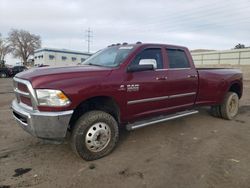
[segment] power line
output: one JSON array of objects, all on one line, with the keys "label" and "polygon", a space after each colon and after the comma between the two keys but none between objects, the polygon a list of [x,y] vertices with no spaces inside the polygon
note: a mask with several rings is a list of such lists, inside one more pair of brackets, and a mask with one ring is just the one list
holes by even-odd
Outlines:
[{"label": "power line", "polygon": [[[246,19],[249,20],[249,18],[245,17],[241,18],[233,16],[229,11],[229,13],[221,11],[219,14],[220,17],[217,16],[219,15],[214,13],[216,12],[208,12],[201,14],[203,15],[198,16],[194,14],[186,15],[182,17],[183,16],[175,17],[176,18],[171,17],[167,17],[162,19],[157,19],[159,20],[152,23],[149,22],[145,23],[141,26],[139,28],[146,28],[165,27],[169,28],[166,30],[172,30],[176,28],[177,27],[178,28],[184,24],[191,24],[197,22],[199,23],[200,22],[204,25],[202,22],[212,18],[212,23],[205,23],[206,26],[207,25],[218,24],[218,22],[223,22],[227,24],[228,23],[224,21],[239,23],[237,22],[245,21]],[[132,27],[134,25],[130,24],[132,25],[127,25]],[[138,26],[138,24],[136,28],[135,26],[135,29],[139,27]],[[250,7],[246,7],[244,8],[248,8]],[[197,26],[193,26],[191,27],[195,27]]]},{"label": "power line", "polygon": [[89,28],[85,31],[86,33],[86,38],[88,49],[88,53],[90,53],[90,44],[92,41],[93,35],[93,31]]},{"label": "power line", "polygon": [[[145,19],[144,18],[144,23],[140,23],[129,20],[127,22],[121,23],[118,28],[114,28],[113,32],[118,32],[119,29],[124,30],[130,33],[134,33],[134,31],[140,33],[144,33],[160,31],[164,33],[180,31],[184,31],[193,33],[202,32],[216,32],[218,36],[221,34],[226,34],[225,31],[229,30],[233,30],[236,35],[240,36],[242,32],[246,32],[247,28],[250,24],[248,11],[250,10],[250,4],[241,4],[237,2],[229,0],[229,1],[222,3],[224,4],[206,3],[205,5],[195,6],[192,7],[188,6],[180,10],[168,9],[172,7],[164,7],[165,11],[160,15],[162,16],[152,14]],[[96,26],[110,29],[111,23],[98,23]]]},{"label": "power line", "polygon": [[[189,26],[196,30],[200,30],[208,28],[213,25],[225,27],[224,26],[236,25],[243,21],[246,25],[249,19],[246,15],[242,17],[239,17],[235,14],[241,12],[246,12],[250,7],[245,5],[244,6],[238,5],[232,6],[232,2],[228,2],[228,4],[219,5],[213,6],[208,6],[212,4],[203,5],[198,7],[200,9],[190,9],[190,8],[183,12],[177,14],[173,14],[172,11],[165,14],[165,16],[159,17],[152,17],[148,19],[143,25],[139,26],[138,27],[138,23],[129,23],[121,24],[122,28],[130,27],[129,31],[142,30],[148,29],[150,30],[161,27],[166,28],[166,31],[175,31],[184,25],[194,24],[196,25]],[[212,20],[209,23],[208,20]]]}]

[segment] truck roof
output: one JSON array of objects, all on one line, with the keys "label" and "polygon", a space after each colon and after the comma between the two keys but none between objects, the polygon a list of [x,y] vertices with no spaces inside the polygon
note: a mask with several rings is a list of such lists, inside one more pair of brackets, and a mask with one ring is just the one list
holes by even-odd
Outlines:
[{"label": "truck roof", "polygon": [[107,47],[120,46],[127,46],[142,47],[152,46],[161,47],[174,48],[183,49],[187,49],[186,47],[182,46],[180,46],[169,44],[153,43],[144,43],[139,42],[135,43],[121,43],[123,44],[119,43],[110,45]]}]

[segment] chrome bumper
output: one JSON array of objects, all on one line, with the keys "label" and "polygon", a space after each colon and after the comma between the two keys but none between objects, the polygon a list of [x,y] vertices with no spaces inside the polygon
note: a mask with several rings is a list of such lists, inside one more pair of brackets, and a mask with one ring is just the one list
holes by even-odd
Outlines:
[{"label": "chrome bumper", "polygon": [[66,134],[70,119],[73,113],[73,110],[68,111],[56,112],[41,112],[37,110],[30,110],[23,107],[18,104],[16,100],[13,100],[12,105],[13,112],[13,116],[21,127],[32,135],[40,138],[54,140],[60,140],[66,137]]}]

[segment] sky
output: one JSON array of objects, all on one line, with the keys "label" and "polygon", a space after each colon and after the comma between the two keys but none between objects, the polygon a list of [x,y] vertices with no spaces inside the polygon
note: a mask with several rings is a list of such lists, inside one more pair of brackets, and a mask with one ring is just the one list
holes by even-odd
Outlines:
[{"label": "sky", "polygon": [[[69,49],[81,51],[87,51],[86,31],[88,28],[92,31],[90,49],[92,53],[111,44],[124,42],[133,43],[137,41],[155,43],[173,44],[186,46],[190,49],[210,49],[223,50],[233,48],[236,44],[241,43],[250,46],[250,0],[211,0],[207,1],[195,0],[177,0],[175,1],[165,0],[96,0],[13,0],[0,0],[0,33],[6,38],[11,29],[23,29],[40,36],[42,40],[42,47],[59,48]],[[16,61],[9,57],[8,61]]]}]

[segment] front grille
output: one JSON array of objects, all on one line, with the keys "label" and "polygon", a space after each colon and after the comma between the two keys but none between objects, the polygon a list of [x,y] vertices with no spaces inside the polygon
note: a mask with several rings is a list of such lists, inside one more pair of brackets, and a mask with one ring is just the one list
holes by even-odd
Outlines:
[{"label": "front grille", "polygon": [[29,90],[27,84],[24,84],[28,81],[23,81],[19,79],[14,78],[14,91],[16,95],[17,102],[23,104],[28,105],[26,106],[32,107],[32,103],[30,91]]}]

